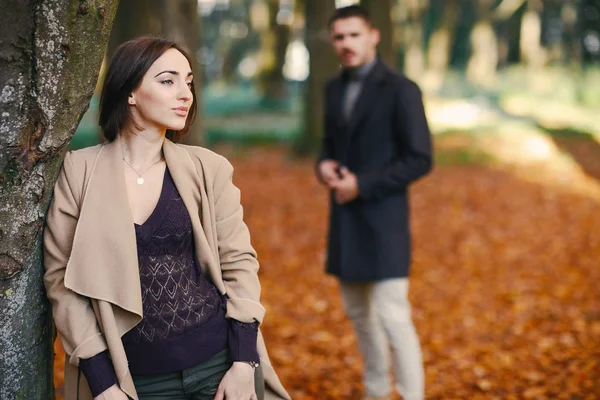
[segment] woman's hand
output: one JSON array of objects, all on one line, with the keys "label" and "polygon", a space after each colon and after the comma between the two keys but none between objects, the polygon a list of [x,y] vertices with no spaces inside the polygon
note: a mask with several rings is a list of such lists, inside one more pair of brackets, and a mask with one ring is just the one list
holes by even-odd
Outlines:
[{"label": "woman's hand", "polygon": [[93,400],[129,400],[129,398],[120,388],[117,384],[115,384],[94,398]]},{"label": "woman's hand", "polygon": [[254,382],[254,368],[249,364],[242,362],[234,362],[232,366],[225,375],[221,381],[216,395],[214,400],[257,400]]}]

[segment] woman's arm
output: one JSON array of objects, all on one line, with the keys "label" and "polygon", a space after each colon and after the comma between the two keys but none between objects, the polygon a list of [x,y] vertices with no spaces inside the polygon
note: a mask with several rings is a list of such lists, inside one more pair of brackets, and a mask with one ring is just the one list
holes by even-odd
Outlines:
[{"label": "woman's arm", "polygon": [[233,167],[224,159],[216,174],[214,186],[217,237],[222,274],[227,296],[227,314],[230,324],[230,348],[234,359],[234,363],[221,382],[215,400],[221,400],[225,398],[256,399],[254,383],[254,370],[251,365],[243,361],[258,361],[258,355],[256,351],[256,331],[264,316],[265,311],[260,302],[260,284],[258,278],[259,266],[255,251],[251,245],[249,231],[243,220],[243,212],[240,200],[240,190],[232,183]]},{"label": "woman's arm", "polygon": [[235,362],[259,363],[260,359],[258,354],[257,347],[258,322],[249,323],[245,323],[229,318],[229,326],[228,341],[231,359]]},{"label": "woman's arm", "polygon": [[227,317],[245,323],[262,322],[265,311],[260,302],[260,285],[258,277],[259,266],[254,248],[251,246],[249,230],[243,220],[243,211],[240,201],[240,190],[232,183],[233,168],[227,160],[224,159],[217,172],[214,183],[216,223],[217,237],[222,275],[227,294]]}]

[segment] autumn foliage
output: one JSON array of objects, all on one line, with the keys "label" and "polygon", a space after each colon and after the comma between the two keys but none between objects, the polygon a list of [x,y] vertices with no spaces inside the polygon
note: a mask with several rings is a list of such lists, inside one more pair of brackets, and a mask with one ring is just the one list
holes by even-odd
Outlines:
[{"label": "autumn foliage", "polygon": [[[410,292],[414,318],[422,343],[426,375],[427,399],[600,399],[600,202],[544,185],[530,183],[498,170],[469,166],[437,167],[430,176],[414,185],[411,193],[414,258]],[[284,150],[271,148],[235,152],[223,149],[237,169],[233,181],[241,188],[245,214],[261,264],[262,298],[268,313],[263,329],[273,364],[294,400],[359,399],[361,392],[361,364],[351,326],[344,316],[335,279],[324,274],[327,192],[314,180],[312,160],[291,159]],[[55,382],[60,391],[64,358],[59,349],[56,361]]]}]

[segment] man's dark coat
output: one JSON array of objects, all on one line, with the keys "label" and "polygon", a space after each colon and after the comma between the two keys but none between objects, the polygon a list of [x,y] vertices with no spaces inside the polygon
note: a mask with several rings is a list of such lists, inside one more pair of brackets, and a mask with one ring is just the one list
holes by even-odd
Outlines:
[{"label": "man's dark coat", "polygon": [[344,205],[338,205],[331,197],[331,205],[327,271],[346,282],[366,282],[408,276],[411,256],[411,243],[409,223],[408,185],[428,173],[432,166],[431,136],[427,123],[420,90],[414,82],[378,61],[364,80],[362,89],[348,121],[344,119],[342,110],[345,82],[343,75],[332,79],[326,86],[325,132],[320,160],[327,159],[336,160],[357,175],[360,194],[358,199]]}]

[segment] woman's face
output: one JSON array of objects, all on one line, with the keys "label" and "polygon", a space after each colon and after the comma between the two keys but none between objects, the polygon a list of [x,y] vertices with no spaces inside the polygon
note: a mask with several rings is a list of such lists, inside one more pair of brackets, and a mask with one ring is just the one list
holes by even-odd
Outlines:
[{"label": "woman's face", "polygon": [[190,65],[184,55],[176,49],[169,49],[155,61],[146,73],[137,89],[132,92],[128,99],[134,120],[139,127],[144,129],[171,130],[179,131],[184,128],[189,110],[193,102],[192,91],[192,73]]}]

